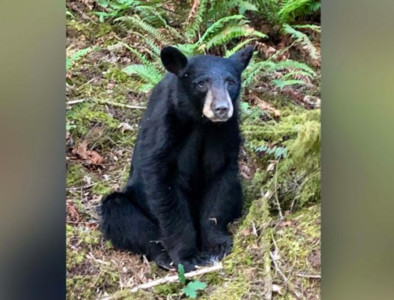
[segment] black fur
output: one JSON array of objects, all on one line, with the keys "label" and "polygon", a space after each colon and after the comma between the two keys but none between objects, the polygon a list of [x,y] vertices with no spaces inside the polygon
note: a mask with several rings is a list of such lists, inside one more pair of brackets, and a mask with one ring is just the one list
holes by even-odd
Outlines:
[{"label": "black fur", "polygon": [[[227,229],[228,224],[240,216],[242,208],[242,193],[238,175],[237,159],[241,140],[239,130],[237,104],[241,83],[241,74],[249,62],[253,49],[249,47],[236,53],[228,59],[207,55],[198,56],[187,59],[178,49],[167,47],[162,50],[161,57],[164,65],[169,72],[153,90],[141,126],[133,156],[129,181],[123,191],[110,194],[103,201],[101,208],[102,219],[101,228],[106,238],[111,240],[115,247],[146,255],[148,259],[154,260],[163,267],[168,267],[170,262],[183,264],[186,271],[193,270],[195,265],[207,265],[207,258],[214,256],[220,259],[230,251],[232,240]],[[234,114],[225,122],[214,122],[202,115],[205,97],[208,87],[222,91],[227,89],[234,107]]]}]

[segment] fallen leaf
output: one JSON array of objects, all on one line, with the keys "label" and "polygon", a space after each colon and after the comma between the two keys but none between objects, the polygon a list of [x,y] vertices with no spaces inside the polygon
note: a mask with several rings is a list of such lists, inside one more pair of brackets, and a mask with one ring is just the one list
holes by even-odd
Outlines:
[{"label": "fallen leaf", "polygon": [[71,200],[67,200],[66,203],[66,211],[68,222],[75,223],[79,223],[80,219],[80,216],[78,210],[74,204],[74,203],[71,202]]},{"label": "fallen leaf", "polygon": [[245,229],[240,232],[243,236],[248,236],[252,233],[252,229],[251,228],[247,228]]},{"label": "fallen leaf", "polygon": [[87,142],[88,141],[84,140],[77,147],[73,149],[72,153],[78,156],[82,159],[87,161],[89,163],[87,164],[96,165],[101,165],[104,161],[102,157],[95,151],[91,150],[87,150]]},{"label": "fallen leaf", "polygon": [[317,250],[313,250],[309,256],[308,255],[308,259],[311,264],[313,268],[320,269],[321,263],[321,252]]}]

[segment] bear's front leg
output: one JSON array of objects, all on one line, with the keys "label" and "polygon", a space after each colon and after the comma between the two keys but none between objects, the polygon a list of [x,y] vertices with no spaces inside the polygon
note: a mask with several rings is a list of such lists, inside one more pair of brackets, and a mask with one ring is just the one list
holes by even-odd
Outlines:
[{"label": "bear's front leg", "polygon": [[232,238],[227,229],[228,224],[241,216],[242,208],[242,191],[240,183],[237,177],[236,169],[228,167],[226,171],[224,172],[213,181],[209,185],[204,192],[200,218],[201,250],[215,260],[220,260],[231,251],[232,244]]},{"label": "bear's front leg", "polygon": [[[196,232],[189,209],[186,196],[182,193],[181,189],[177,186],[173,176],[169,176],[166,172],[166,164],[154,164],[150,163],[142,172],[142,176],[145,182],[148,182],[146,190],[146,196],[148,200],[149,208],[152,213],[158,221],[161,234],[160,240],[175,266],[177,269],[178,264],[183,264],[186,272],[194,270],[197,266],[201,266],[207,264],[207,260],[200,255],[197,246],[197,241]],[[160,165],[160,169],[156,168]]]}]

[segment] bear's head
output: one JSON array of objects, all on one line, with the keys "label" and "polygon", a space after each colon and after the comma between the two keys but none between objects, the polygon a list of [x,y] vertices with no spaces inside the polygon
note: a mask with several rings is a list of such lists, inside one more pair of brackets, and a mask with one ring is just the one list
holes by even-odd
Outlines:
[{"label": "bear's head", "polygon": [[246,48],[235,53],[228,58],[219,57],[210,55],[201,55],[188,58],[177,49],[173,47],[166,47],[161,50],[161,59],[164,66],[168,71],[176,75],[188,99],[199,114],[204,116],[214,122],[224,122],[230,119],[234,113],[234,107],[241,90],[241,74],[248,65],[253,53],[253,45]]}]

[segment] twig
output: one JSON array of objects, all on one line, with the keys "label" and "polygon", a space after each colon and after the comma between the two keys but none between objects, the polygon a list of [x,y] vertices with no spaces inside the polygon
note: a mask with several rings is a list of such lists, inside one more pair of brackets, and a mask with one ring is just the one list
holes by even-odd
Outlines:
[{"label": "twig", "polygon": [[300,274],[295,274],[300,277],[311,278],[321,279],[321,275],[317,274],[304,274],[298,273]]},{"label": "twig", "polygon": [[77,100],[73,100],[69,101],[65,104],[70,105],[81,103],[88,100],[89,99],[79,99]]},{"label": "twig", "polygon": [[283,274],[278,265],[272,252],[270,250],[270,254],[272,261],[274,264],[276,270],[282,277],[285,282],[285,285],[288,281],[288,278]]},{"label": "twig", "polygon": [[275,195],[276,203],[279,213],[280,220],[282,220],[284,219],[280,205],[280,204],[277,191],[277,179],[278,175],[277,172],[280,159],[279,159],[276,165],[275,176]]},{"label": "twig", "polygon": [[[131,289],[131,292],[136,292],[139,290],[144,289],[148,289],[155,286],[166,283],[170,283],[178,281],[179,279],[178,275],[171,275],[173,276],[169,276],[155,280],[149,282],[138,286]],[[213,266],[199,269],[198,270],[187,273],[186,272],[184,277],[189,278],[207,273],[220,270],[223,269],[222,263],[219,263]]]},{"label": "twig", "polygon": [[99,104],[105,104],[113,106],[122,108],[137,109],[146,109],[146,107],[144,106],[130,105],[118,103],[110,101],[102,100],[94,100]]},{"label": "twig", "polygon": [[110,101],[105,100],[87,99],[80,99],[76,100],[72,100],[67,102],[67,106],[79,103],[90,100],[98,104],[115,106],[116,107],[134,109],[146,109],[146,107],[145,106],[131,105],[124,104]]}]

